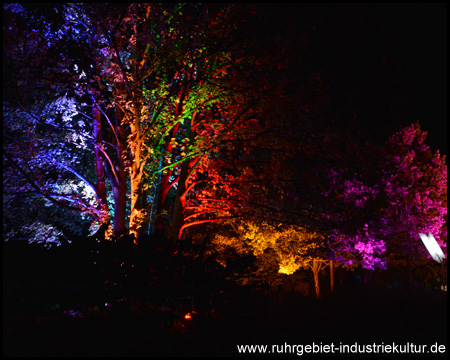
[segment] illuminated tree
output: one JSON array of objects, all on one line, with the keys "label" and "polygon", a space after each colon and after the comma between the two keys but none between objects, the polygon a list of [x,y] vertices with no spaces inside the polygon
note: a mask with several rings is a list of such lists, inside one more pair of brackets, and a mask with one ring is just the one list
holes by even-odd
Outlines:
[{"label": "illuminated tree", "polygon": [[387,265],[396,266],[400,264],[407,272],[410,282],[414,268],[422,265],[427,253],[417,233],[435,233],[440,245],[445,247],[446,237],[446,198],[447,190],[445,158],[437,152],[433,153],[425,143],[426,133],[420,130],[419,124],[413,124],[390,137],[383,148],[365,146],[365,152],[352,150],[356,158],[363,154],[356,171],[344,166],[327,170],[323,179],[327,179],[330,185],[323,193],[331,203],[326,218],[329,228],[328,246],[332,249],[333,259],[345,265],[354,265],[358,264],[367,269],[385,269]]},{"label": "illuminated tree", "polygon": [[[223,222],[226,225],[230,225],[234,231],[234,236],[226,236],[219,234],[214,236],[212,242],[214,251],[223,252],[224,247],[233,247],[239,255],[244,255],[250,251],[256,258],[263,258],[262,262],[275,262],[278,268],[279,273],[290,275],[300,268],[308,266],[308,263],[312,260],[311,253],[316,246],[313,240],[315,234],[310,234],[303,228],[292,226],[284,226],[280,224],[277,226],[273,226],[261,221],[249,221],[238,219]],[[270,252],[275,259],[264,259]]]},{"label": "illuminated tree", "polygon": [[[156,232],[162,228],[162,213],[168,210],[171,224],[168,234],[173,246],[178,242],[184,229],[189,226],[228,218],[231,214],[236,215],[235,207],[231,206],[230,167],[230,158],[224,160],[224,155],[239,142],[253,141],[245,138],[246,134],[254,124],[254,117],[261,107],[255,99],[260,100],[261,92],[258,88],[264,77],[264,71],[270,68],[248,50],[249,44],[241,38],[242,32],[239,28],[239,12],[243,9],[231,7],[220,11],[212,21],[212,10],[207,13],[212,24],[200,40],[187,37],[197,48],[191,50],[178,71],[180,79],[177,83],[180,91],[175,110],[162,118],[170,118],[174,112],[181,121],[176,122],[164,139],[152,149],[161,149],[154,161],[156,169],[150,179],[156,181],[154,207],[151,218],[154,222]],[[168,193],[172,188],[174,193],[174,203],[166,202]],[[181,32],[189,32],[190,24],[185,25],[181,19]],[[221,159],[227,163],[228,169],[224,171],[224,164],[219,165]],[[226,195],[227,199],[217,193],[212,194],[211,189]],[[257,61],[261,61],[260,66],[254,66]],[[228,24],[235,23],[234,30]],[[236,198],[234,204],[242,201]],[[225,172],[229,178],[224,180]]]},{"label": "illuminated tree", "polygon": [[386,240],[390,262],[402,262],[411,282],[414,269],[423,263],[423,260],[428,254],[419,237],[419,233],[432,233],[441,247],[445,247],[447,235],[446,225],[447,213],[447,170],[445,159],[438,151],[434,153],[425,143],[427,133],[421,130],[418,123],[406,127],[389,138],[386,145],[386,163],[384,164],[381,182],[382,186],[382,194],[386,202],[381,212],[381,221],[383,233]]},{"label": "illuminated tree", "polygon": [[255,145],[250,131],[255,129],[255,120],[249,121],[247,117],[249,113],[237,106],[236,108],[228,108],[221,111],[222,116],[226,115],[230,121],[217,121],[210,126],[201,128],[199,134],[205,147],[212,150],[192,160],[184,169],[189,171],[184,178],[184,184],[178,184],[178,188],[183,204],[180,208],[180,226],[174,228],[173,236],[180,238],[183,230],[194,225],[211,222],[220,221],[243,216],[248,213],[249,196],[248,192],[253,184],[261,180],[261,176],[255,174],[252,167],[258,166],[257,157],[248,151],[245,146]]},{"label": "illuminated tree", "polygon": [[[114,234],[120,234],[126,230],[127,191],[129,191],[129,231],[136,239],[142,235],[148,222],[155,222],[160,219],[169,189],[177,184],[177,203],[183,202],[183,187],[193,167],[217,145],[224,142],[222,132],[229,133],[236,124],[246,120],[245,114],[249,108],[242,103],[245,80],[237,81],[240,69],[245,63],[236,58],[244,59],[241,48],[235,44],[234,34],[239,17],[239,6],[225,6],[134,4],[127,5],[99,4],[63,4],[59,6],[6,6],[11,16],[11,25],[26,23],[23,27],[10,26],[9,30],[17,44],[11,41],[7,58],[19,75],[16,88],[25,92],[29,91],[21,85],[27,81],[46,85],[58,90],[60,99],[65,98],[74,105],[73,119],[83,120],[85,131],[76,130],[89,143],[85,149],[91,151],[96,183],[72,168],[72,173],[96,190],[97,204],[107,213],[107,186],[113,189]],[[179,206],[175,204],[173,217],[174,235],[182,225]],[[30,76],[31,66],[22,60],[31,54],[35,55],[35,66],[42,70]],[[56,160],[63,171],[70,171],[66,160],[62,157]],[[36,159],[43,167],[47,166],[41,151]],[[108,221],[106,217],[97,218],[99,226]],[[64,149],[65,144],[55,139],[55,144]],[[41,108],[38,118],[48,116]]]},{"label": "illuminated tree", "polygon": [[379,191],[377,186],[370,187],[357,178],[347,178],[343,177],[341,172],[333,169],[329,171],[330,188],[323,195],[336,206],[330,206],[330,210],[326,216],[330,229],[328,233],[328,245],[332,251],[334,260],[344,265],[360,264],[364,268],[372,270],[377,269],[384,269],[385,263],[381,256],[382,256],[385,250],[385,242],[380,231],[376,218],[370,218],[373,214],[373,203]]},{"label": "illuminated tree", "polygon": [[243,257],[250,255],[254,257],[260,272],[264,273],[264,278],[268,281],[275,271],[280,274],[291,275],[300,269],[312,269],[316,297],[320,298],[319,273],[327,266],[333,267],[332,262],[325,259],[319,235],[299,226],[278,224],[274,226],[262,221],[234,219],[223,222],[224,227],[230,227],[234,230],[227,233],[220,231],[213,235],[208,253],[215,256],[215,258],[222,266],[227,267],[227,255],[230,249],[235,250],[238,256]]},{"label": "illuminated tree", "polygon": [[[67,209],[93,215],[98,226],[109,221],[104,172],[104,154],[102,136],[101,114],[93,92],[89,92],[89,83],[82,67],[85,58],[75,50],[84,42],[92,44],[93,36],[80,36],[75,25],[70,22],[71,15],[64,11],[64,6],[37,6],[23,7],[17,4],[11,4],[5,8],[9,11],[8,22],[8,30],[5,34],[8,40],[4,58],[8,76],[5,81],[11,92],[4,94],[4,129],[8,135],[8,141],[4,143],[3,152],[9,167],[26,180],[27,185],[16,189],[15,193],[41,195],[53,203]],[[91,155],[95,161],[88,161]],[[56,178],[51,177],[56,173]]]},{"label": "illuminated tree", "polygon": [[[130,232],[139,237],[138,229],[144,230],[140,224],[144,216],[155,223],[155,230],[161,229],[161,216],[169,190],[176,185],[176,193],[170,235],[174,246],[181,230],[183,209],[185,205],[186,181],[199,162],[216,146],[224,141],[223,137],[244,121],[248,107],[242,105],[244,83],[236,81],[236,66],[243,66],[229,49],[232,30],[229,25],[235,22],[236,11],[232,9],[209,9],[197,6],[184,8],[162,8],[152,5],[150,9],[132,9],[134,13],[145,12],[147,20],[142,16],[135,20],[144,29],[150,27],[147,31],[132,35],[146,43],[146,47],[126,40],[118,48],[132,47],[131,53],[139,54],[139,49],[146,49],[139,60],[126,59],[117,76],[125,79],[127,75],[134,79],[125,86],[134,88],[124,93],[121,106],[128,115],[128,121],[132,121],[128,143],[132,160],[130,167],[131,199]],[[154,211],[145,214],[146,189],[154,189]],[[161,21],[156,32],[151,14]],[[134,78],[140,71],[146,76]],[[152,29],[153,33],[150,38],[145,38]],[[130,100],[130,93],[134,96],[135,100]],[[128,75],[127,68],[133,69]]]},{"label": "illuminated tree", "polygon": [[[88,214],[92,216],[96,223],[104,223],[108,221],[108,213],[100,196],[99,177],[95,177],[84,165],[86,157],[91,154],[83,122],[73,118],[74,105],[70,100],[63,98],[46,105],[39,118],[28,111],[14,110],[6,106],[4,108],[4,130],[5,140],[3,144],[3,159],[5,167],[3,174],[3,187],[5,195],[9,198],[42,197],[36,201],[26,200],[28,204],[46,207],[57,205],[65,209],[81,213],[83,218]],[[72,224],[79,222],[75,220],[69,220],[63,227],[71,229],[69,233],[81,235],[78,230],[73,229]],[[17,210],[12,209],[11,215],[17,217]],[[97,180],[97,182],[88,180],[89,176]],[[61,221],[67,215],[60,215]],[[54,131],[63,128],[64,132]],[[93,228],[91,232],[97,230]]]}]

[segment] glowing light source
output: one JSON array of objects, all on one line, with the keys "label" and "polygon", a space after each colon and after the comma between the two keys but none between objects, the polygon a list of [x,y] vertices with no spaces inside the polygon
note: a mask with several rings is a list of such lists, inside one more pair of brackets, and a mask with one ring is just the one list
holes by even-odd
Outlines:
[{"label": "glowing light source", "polygon": [[188,314],[185,314],[184,318],[188,320],[192,318],[191,314],[190,313],[186,313]]},{"label": "glowing light source", "polygon": [[427,235],[422,233],[419,233],[419,235],[424,244],[428,251],[435,261],[439,262],[437,263],[442,263],[443,259],[445,259],[445,256],[431,232]]}]

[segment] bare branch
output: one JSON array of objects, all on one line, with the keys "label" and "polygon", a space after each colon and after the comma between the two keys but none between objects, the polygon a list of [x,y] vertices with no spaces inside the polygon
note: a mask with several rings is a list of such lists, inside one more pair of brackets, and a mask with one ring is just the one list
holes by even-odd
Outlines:
[{"label": "bare branch", "polygon": [[94,184],[87,179],[73,168],[61,162],[54,158],[44,154],[41,155],[54,163],[72,173],[88,185],[96,192],[96,190]]}]

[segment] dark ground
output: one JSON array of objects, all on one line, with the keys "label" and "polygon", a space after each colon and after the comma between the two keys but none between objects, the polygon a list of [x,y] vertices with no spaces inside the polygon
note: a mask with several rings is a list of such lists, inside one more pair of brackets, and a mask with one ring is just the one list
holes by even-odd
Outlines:
[{"label": "dark ground", "polygon": [[[290,292],[275,293],[265,290],[238,286],[226,278],[226,274],[216,269],[207,271],[189,259],[117,246],[89,247],[68,246],[50,251],[25,244],[3,244],[3,356],[239,356],[236,345],[241,344],[332,344],[383,344],[447,345],[447,293],[415,288],[409,291],[376,286],[361,286],[342,288],[333,295],[326,295],[320,300]],[[188,312],[192,315],[192,319],[184,319]]]}]

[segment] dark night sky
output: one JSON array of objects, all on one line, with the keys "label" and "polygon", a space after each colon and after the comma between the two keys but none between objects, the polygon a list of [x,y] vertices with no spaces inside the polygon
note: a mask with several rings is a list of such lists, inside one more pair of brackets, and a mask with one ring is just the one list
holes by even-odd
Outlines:
[{"label": "dark night sky", "polygon": [[399,120],[412,122],[417,120],[421,123],[423,130],[428,131],[428,144],[434,148],[440,149],[443,153],[447,153],[447,4],[403,4],[387,5],[376,5],[374,13],[380,20],[376,21],[380,26],[378,35],[378,29],[371,29],[375,40],[382,40],[378,44],[380,59],[388,69],[393,89],[404,93],[405,118]]},{"label": "dark night sky", "polygon": [[327,68],[332,74],[338,74],[335,85],[337,97],[339,94],[339,87],[357,89],[356,96],[361,95],[364,100],[354,105],[360,110],[359,124],[371,133],[383,129],[390,134],[418,120],[423,130],[428,131],[427,143],[434,150],[439,149],[441,153],[447,154],[447,4],[294,4],[278,3],[271,5],[275,23],[281,26],[297,28],[299,38],[304,34],[305,28],[301,24],[308,24],[314,34],[312,41],[312,58],[315,66]]}]

